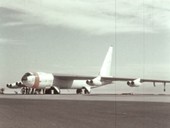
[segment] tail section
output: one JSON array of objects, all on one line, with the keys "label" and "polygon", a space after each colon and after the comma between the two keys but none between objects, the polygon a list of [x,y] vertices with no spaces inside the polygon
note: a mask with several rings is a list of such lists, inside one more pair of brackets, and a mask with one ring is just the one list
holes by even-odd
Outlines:
[{"label": "tail section", "polygon": [[103,77],[107,77],[111,76],[111,72],[112,62],[112,53],[113,49],[112,46],[110,46],[106,55],[103,63],[100,71],[99,76]]},{"label": "tail section", "polygon": [[87,80],[86,83],[94,88],[97,87],[108,84],[112,83],[112,81],[108,80],[110,81],[102,79],[102,77],[111,77],[111,71],[112,57],[112,52],[113,48],[111,47],[109,47],[109,49],[107,53],[103,63],[100,71],[98,76],[95,78],[91,80]]}]

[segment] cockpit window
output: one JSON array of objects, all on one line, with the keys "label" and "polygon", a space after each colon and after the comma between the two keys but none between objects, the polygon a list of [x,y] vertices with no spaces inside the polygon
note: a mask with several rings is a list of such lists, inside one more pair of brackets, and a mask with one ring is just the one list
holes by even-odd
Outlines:
[{"label": "cockpit window", "polygon": [[27,80],[27,77],[31,75],[32,75],[32,74],[28,72],[29,73],[25,73],[25,74],[22,78],[21,80],[23,81]]},{"label": "cockpit window", "polygon": [[31,75],[32,74],[28,72],[28,73],[25,74],[24,77],[27,77]]},{"label": "cockpit window", "polygon": [[32,74],[30,73],[26,73],[27,76],[30,76]]}]

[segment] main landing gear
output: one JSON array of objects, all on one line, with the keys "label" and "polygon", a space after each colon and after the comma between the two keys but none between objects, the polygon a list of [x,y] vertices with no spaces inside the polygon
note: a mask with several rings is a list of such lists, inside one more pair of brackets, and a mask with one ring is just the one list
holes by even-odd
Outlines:
[{"label": "main landing gear", "polygon": [[60,94],[60,90],[58,88],[58,90],[54,87],[50,87],[52,88],[46,89],[45,88],[44,93],[47,94]]},{"label": "main landing gear", "polygon": [[[83,93],[83,89],[77,89],[76,92],[78,94],[82,94]],[[90,94],[90,92],[86,89],[84,89],[84,94]]]},{"label": "main landing gear", "polygon": [[82,89],[77,89],[76,92],[78,94],[82,94]]},{"label": "main landing gear", "polygon": [[90,92],[86,89],[84,89],[84,94],[90,94]]}]

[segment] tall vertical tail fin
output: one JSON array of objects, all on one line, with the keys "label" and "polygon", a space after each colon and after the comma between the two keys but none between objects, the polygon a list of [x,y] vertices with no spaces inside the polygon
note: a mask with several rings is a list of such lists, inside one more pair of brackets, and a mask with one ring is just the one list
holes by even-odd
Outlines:
[{"label": "tall vertical tail fin", "polygon": [[112,46],[110,46],[106,55],[103,63],[99,74],[101,77],[107,77],[111,76],[111,72],[112,62],[112,53],[113,49]]}]

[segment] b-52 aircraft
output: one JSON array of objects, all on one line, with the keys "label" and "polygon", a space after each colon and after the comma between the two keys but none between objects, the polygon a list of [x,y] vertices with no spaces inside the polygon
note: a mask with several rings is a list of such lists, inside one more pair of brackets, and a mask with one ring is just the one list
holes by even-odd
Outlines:
[{"label": "b-52 aircraft", "polygon": [[22,82],[18,82],[15,84],[7,84],[7,87],[12,88],[18,88],[26,86],[27,87],[34,89],[44,89],[47,91],[44,93],[48,93],[49,94],[53,89],[55,95],[56,94],[60,94],[60,89],[76,89],[76,93],[79,94],[80,94],[84,91],[85,94],[89,94],[91,91],[91,89],[110,84],[112,84],[113,81],[126,81],[128,86],[133,87],[139,87],[144,82],[152,82],[155,87],[155,83],[163,83],[164,89],[165,92],[165,87],[166,83],[170,83],[170,81],[166,80],[143,79],[139,78],[126,78],[114,77],[111,75],[112,55],[113,48],[110,46],[107,53],[99,73],[97,76],[91,76],[71,75],[63,75],[54,73],[36,72],[29,72],[25,73],[21,79]]}]

